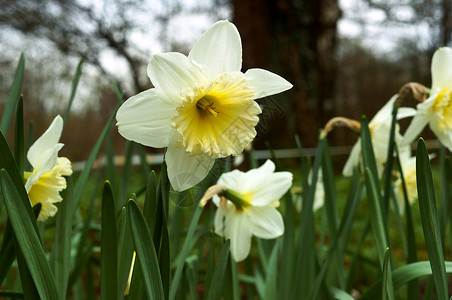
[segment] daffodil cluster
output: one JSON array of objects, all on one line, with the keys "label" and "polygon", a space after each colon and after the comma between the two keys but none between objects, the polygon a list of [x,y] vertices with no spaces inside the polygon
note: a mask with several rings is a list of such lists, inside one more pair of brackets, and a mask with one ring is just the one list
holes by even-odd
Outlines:
[{"label": "daffodil cluster", "polygon": [[240,154],[252,141],[256,135],[255,127],[259,120],[258,116],[261,112],[261,108],[255,100],[290,89],[292,85],[281,77],[263,69],[251,69],[242,74],[242,50],[240,36],[236,27],[228,21],[219,21],[209,28],[195,44],[188,56],[174,52],[153,55],[147,69],[147,73],[154,87],[130,98],[120,107],[116,116],[119,133],[127,139],[155,148],[168,147],[165,155],[168,168],[168,176],[174,190],[183,191],[195,185],[204,179],[214,164],[215,159]]}]

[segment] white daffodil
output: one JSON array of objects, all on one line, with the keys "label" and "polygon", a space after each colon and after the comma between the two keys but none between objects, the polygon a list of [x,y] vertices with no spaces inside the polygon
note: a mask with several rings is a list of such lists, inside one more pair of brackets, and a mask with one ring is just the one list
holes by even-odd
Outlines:
[{"label": "white daffodil", "polygon": [[62,176],[68,176],[72,174],[71,162],[66,157],[57,157],[59,150],[64,146],[59,141],[63,127],[63,119],[58,115],[52,122],[49,127],[42,136],[38,138],[30,148],[27,154],[27,158],[33,168],[33,172],[24,172],[25,187],[27,192],[32,206],[38,203],[42,205],[38,220],[43,221],[49,217],[54,216],[58,209],[53,203],[62,201],[62,197],[60,196],[59,192],[66,188],[66,179]]},{"label": "white daffodil", "polygon": [[[382,174],[383,166],[386,161],[389,142],[393,105],[399,95],[395,95],[381,108],[369,123],[369,128],[371,136],[371,139],[379,173]],[[353,147],[349,157],[343,169],[343,176],[352,176],[354,167],[358,165],[361,157],[361,142],[359,138]],[[405,107],[399,107],[397,115],[397,120],[416,115],[416,109]],[[395,134],[395,140],[398,145],[401,145],[402,137],[399,132],[398,125]],[[399,146],[399,151],[402,152],[409,151],[409,147],[403,147]]]},{"label": "white daffodil", "polygon": [[291,89],[292,85],[281,77],[263,69],[250,69],[245,73],[241,73],[242,51],[240,36],[235,26],[227,21],[219,21],[209,28],[195,44],[187,57],[180,53],[166,53],[154,55],[148,66],[147,73],[154,87],[130,98],[121,106],[117,113],[117,124],[120,134],[127,139],[155,148],[167,147],[166,157],[169,179],[175,191],[187,190],[205,178],[217,158],[240,154],[256,135],[255,127],[259,120],[258,116],[261,112],[260,106],[253,100]]},{"label": "white daffodil", "polygon": [[[416,168],[416,157],[411,155],[409,151],[400,154],[400,161],[403,173],[405,184],[409,204],[412,205],[418,197],[417,189]],[[395,182],[394,185],[395,192],[400,213],[403,214],[405,210],[405,204],[403,188],[401,176],[397,175],[399,176]],[[435,158],[435,154],[430,154],[429,159]]]},{"label": "white daffodil", "polygon": [[432,87],[430,93],[430,97],[423,102],[417,105],[417,114],[413,119],[404,136],[403,144],[409,144],[416,139],[425,126],[428,124],[441,143],[447,147],[452,152],[452,48],[444,47],[439,49],[434,53],[431,66],[432,80]]},{"label": "white daffodil", "polygon": [[226,192],[221,196],[213,195],[213,201],[218,208],[216,213],[214,222],[215,228],[215,233],[226,238],[231,239],[231,255],[237,262],[245,259],[249,255],[251,244],[251,239],[253,235],[260,238],[267,239],[273,239],[283,234],[284,230],[284,223],[281,215],[275,207],[279,203],[278,201],[288,190],[291,186],[292,182],[292,174],[289,172],[274,172],[275,166],[272,161],[267,160],[267,162],[259,168],[251,170],[245,173],[237,170],[222,174],[218,181],[218,185],[222,185],[227,188]]}]

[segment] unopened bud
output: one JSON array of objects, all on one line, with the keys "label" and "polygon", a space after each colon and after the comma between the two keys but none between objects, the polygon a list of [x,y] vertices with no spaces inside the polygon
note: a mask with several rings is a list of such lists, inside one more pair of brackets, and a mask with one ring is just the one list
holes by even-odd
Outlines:
[{"label": "unopened bud", "polygon": [[331,131],[336,127],[346,127],[355,132],[359,134],[361,126],[360,122],[356,121],[357,120],[350,119],[343,117],[336,117],[331,119],[330,119],[322,130],[320,138],[324,138]]},{"label": "unopened bud", "polygon": [[211,198],[215,195],[221,194],[222,193],[227,190],[227,187],[223,185],[217,184],[218,185],[214,185],[208,188],[202,198],[201,197],[200,203],[201,207],[204,207]]},{"label": "unopened bud", "polygon": [[424,85],[417,83],[414,82],[410,82],[402,86],[399,91],[399,95],[396,102],[396,105],[400,106],[403,101],[409,97],[411,97],[415,100],[419,102],[423,102],[426,100],[427,96],[427,89]]}]

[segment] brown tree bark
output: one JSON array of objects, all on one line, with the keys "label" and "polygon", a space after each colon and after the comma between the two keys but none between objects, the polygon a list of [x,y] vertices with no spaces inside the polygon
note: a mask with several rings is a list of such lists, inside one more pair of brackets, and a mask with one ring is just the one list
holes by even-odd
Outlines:
[{"label": "brown tree bark", "polygon": [[290,99],[290,105],[284,107],[286,117],[271,125],[296,133],[300,135],[305,146],[312,146],[316,144],[318,131],[330,117],[334,116],[336,70],[335,55],[337,35],[336,25],[340,15],[340,11],[337,0],[321,0],[317,1],[303,0],[233,0],[234,12],[234,22],[241,33],[243,46],[243,70],[253,67],[266,68],[284,77],[294,85],[293,89],[286,94]]}]

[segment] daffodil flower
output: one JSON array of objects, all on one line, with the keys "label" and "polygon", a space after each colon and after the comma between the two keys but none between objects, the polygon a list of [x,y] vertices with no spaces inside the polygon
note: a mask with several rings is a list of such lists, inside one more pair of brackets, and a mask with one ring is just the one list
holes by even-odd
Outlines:
[{"label": "daffodil flower", "polygon": [[281,215],[275,207],[279,203],[278,201],[288,190],[291,186],[292,182],[292,174],[289,172],[274,172],[276,166],[269,160],[259,168],[251,170],[245,173],[238,170],[222,174],[217,183],[226,187],[227,189],[221,196],[213,195],[213,201],[218,208],[214,219],[215,233],[228,239],[231,239],[231,255],[237,262],[245,259],[249,255],[251,244],[251,239],[253,235],[260,238],[267,239],[273,239],[283,234],[284,230],[284,223]]},{"label": "daffodil flower", "polygon": [[209,28],[195,44],[187,57],[180,53],[166,53],[153,55],[147,69],[148,75],[154,87],[130,98],[120,107],[116,116],[119,133],[127,139],[155,148],[167,147],[166,157],[169,179],[174,190],[179,191],[185,190],[195,185],[207,176],[216,158],[240,154],[256,135],[255,127],[259,120],[258,115],[262,110],[254,100],[290,89],[292,85],[281,77],[263,69],[250,69],[245,73],[241,73],[242,51],[240,36],[235,26],[227,21],[219,21]]},{"label": "daffodil flower", "polygon": [[[399,95],[395,95],[379,110],[369,123],[369,128],[371,135],[371,139],[379,173],[380,175],[382,171],[384,163],[386,162],[389,143],[390,131],[392,119],[392,112],[394,103]],[[353,168],[359,164],[361,153],[361,142],[359,138],[353,147],[349,157],[343,169],[343,175],[348,177],[353,175]],[[416,115],[416,109],[405,107],[398,108],[397,119],[398,120]],[[400,146],[403,138],[400,133],[397,126],[395,134],[395,141]],[[399,151],[409,151],[409,147],[399,147]]]},{"label": "daffodil flower", "polygon": [[416,139],[425,126],[428,124],[441,143],[447,147],[452,152],[452,48],[444,47],[439,49],[434,53],[431,66],[432,80],[432,87],[430,93],[430,97],[423,102],[417,105],[417,114],[413,119],[404,136],[403,144],[409,144]]},{"label": "daffodil flower", "polygon": [[[416,165],[416,156],[411,156],[410,152],[400,153],[399,161],[400,160],[402,170],[409,204],[412,205],[418,197],[417,188]],[[400,174],[399,174],[397,179],[394,183],[394,188],[397,199],[397,202],[400,213],[403,214],[405,210],[405,204],[403,188],[402,180]],[[435,154],[430,154],[429,157],[430,160],[435,157]]]},{"label": "daffodil flower", "polygon": [[27,192],[32,206],[38,203],[42,205],[38,220],[43,221],[50,217],[55,215],[58,209],[54,203],[63,201],[59,192],[66,188],[66,179],[62,176],[68,176],[72,174],[71,162],[66,157],[58,157],[58,151],[64,146],[59,141],[63,127],[63,119],[58,115],[52,122],[49,127],[40,138],[38,138],[30,148],[27,154],[27,158],[33,168],[33,172],[24,172],[25,187]]}]

